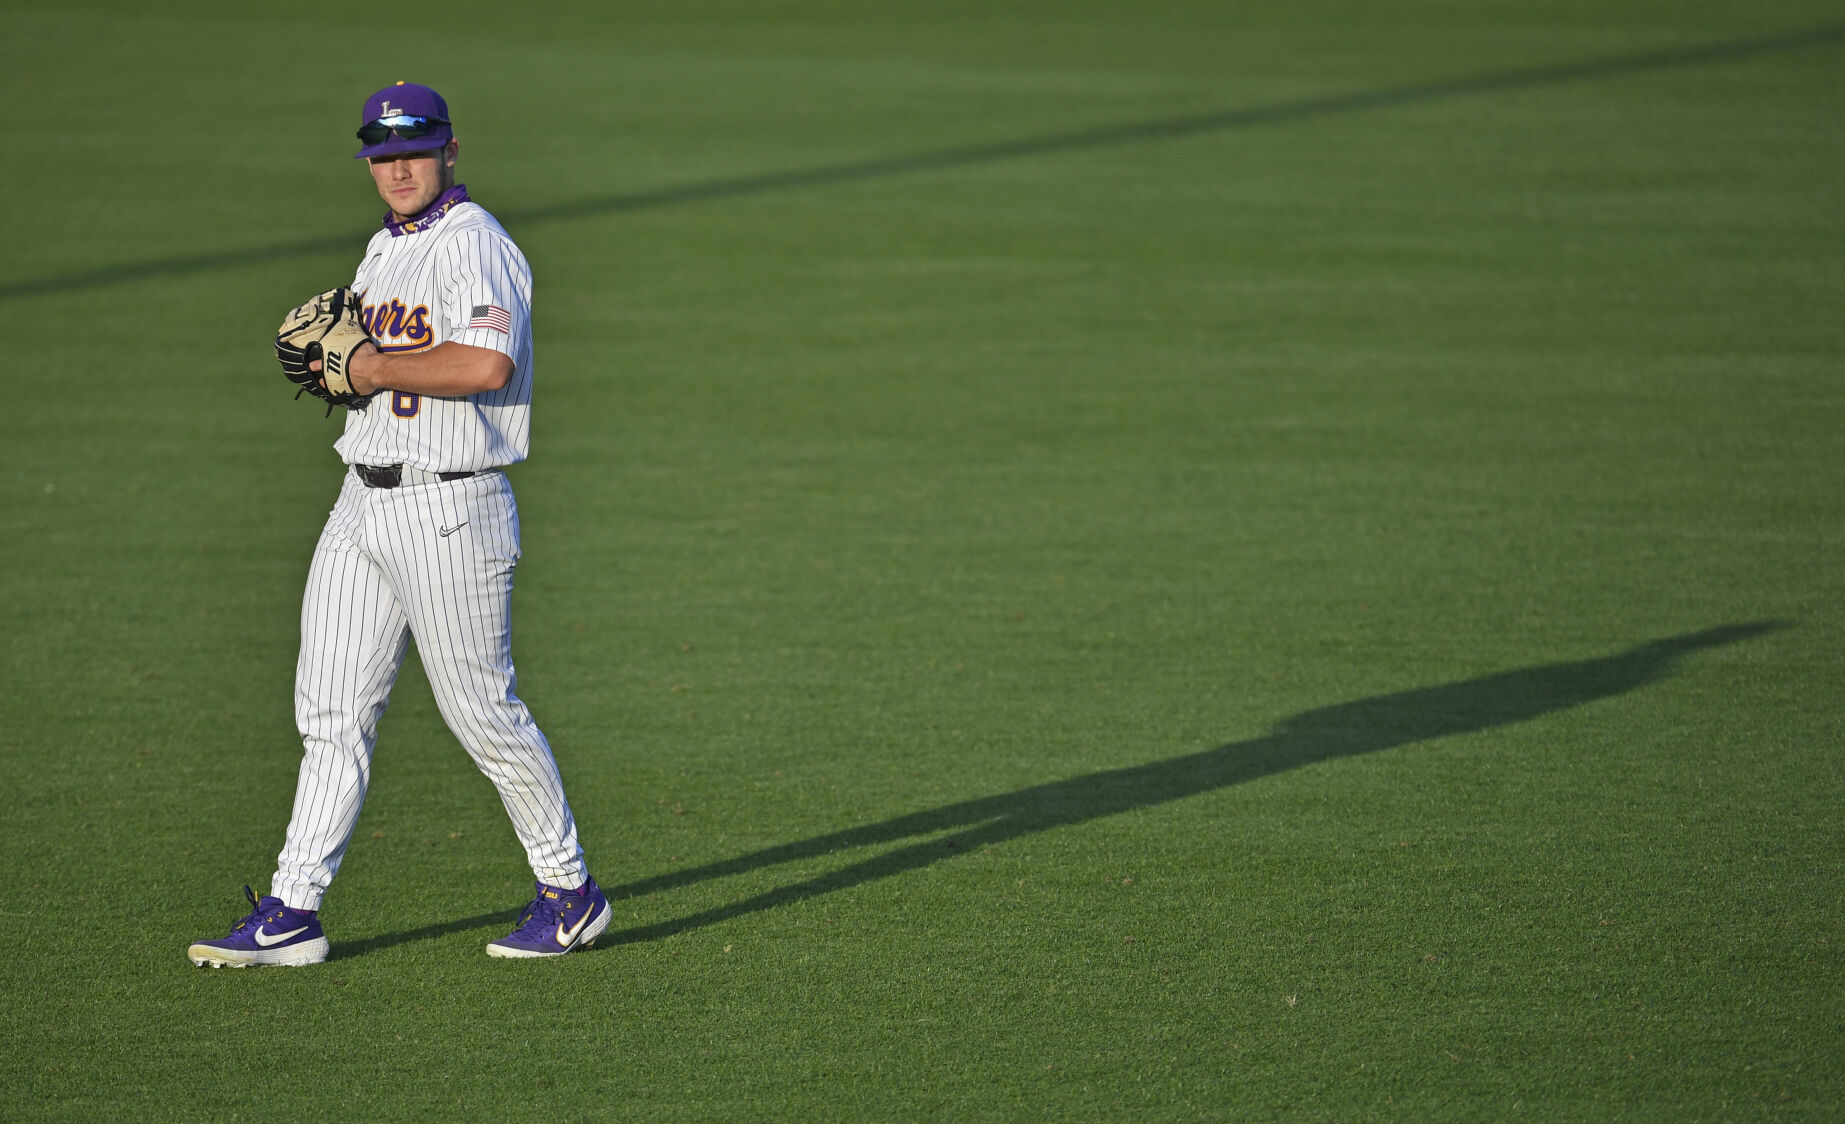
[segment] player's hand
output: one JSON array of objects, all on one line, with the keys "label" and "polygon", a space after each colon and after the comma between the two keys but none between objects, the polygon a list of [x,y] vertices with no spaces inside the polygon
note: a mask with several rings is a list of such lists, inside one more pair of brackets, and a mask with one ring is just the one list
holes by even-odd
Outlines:
[{"label": "player's hand", "polygon": [[[349,358],[347,368],[348,378],[355,392],[362,395],[369,395],[380,387],[367,376],[372,372],[376,360],[382,358],[382,353],[370,342],[359,345]],[[323,368],[322,360],[313,360],[308,365],[310,370],[318,372]]]},{"label": "player's hand", "polygon": [[282,322],[275,339],[276,356],[285,377],[298,387],[297,393],[311,393],[334,407],[361,408],[368,394],[356,392],[346,374],[353,353],[360,349],[375,346],[364,324],[359,295],[344,287],[326,291],[291,311]]}]

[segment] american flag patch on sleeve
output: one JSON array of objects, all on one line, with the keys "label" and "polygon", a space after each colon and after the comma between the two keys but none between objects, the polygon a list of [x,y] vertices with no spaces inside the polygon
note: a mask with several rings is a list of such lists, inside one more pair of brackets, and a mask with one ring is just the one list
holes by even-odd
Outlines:
[{"label": "american flag patch on sleeve", "polygon": [[473,306],[471,313],[471,318],[467,326],[470,329],[489,329],[510,335],[511,321],[509,311],[494,305]]}]

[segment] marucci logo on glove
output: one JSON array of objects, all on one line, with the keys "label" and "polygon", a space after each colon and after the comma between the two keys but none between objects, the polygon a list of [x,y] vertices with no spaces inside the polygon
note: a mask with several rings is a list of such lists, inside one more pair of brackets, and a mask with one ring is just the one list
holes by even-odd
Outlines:
[{"label": "marucci logo on glove", "polygon": [[275,343],[276,355],[286,377],[298,386],[297,396],[306,392],[328,403],[330,413],[333,406],[359,408],[370,398],[355,391],[346,375],[348,358],[360,346],[374,342],[363,320],[358,296],[343,286],[321,294],[290,312],[278,331]]},{"label": "marucci logo on glove", "polygon": [[470,313],[471,318],[467,326],[470,329],[489,329],[510,335],[511,319],[508,311],[495,305],[474,306]]}]

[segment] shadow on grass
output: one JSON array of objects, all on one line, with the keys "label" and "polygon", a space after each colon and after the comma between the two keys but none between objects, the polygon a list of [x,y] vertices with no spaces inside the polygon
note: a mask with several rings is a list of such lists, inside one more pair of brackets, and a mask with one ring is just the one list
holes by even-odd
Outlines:
[{"label": "shadow on grass", "polygon": [[[495,208],[496,215],[510,228],[798,189],[968,167],[1072,151],[1093,150],[1255,127],[1287,124],[1371,110],[1726,62],[1845,41],[1845,24],[1833,24],[1780,35],[1717,42],[1465,76],[1403,86],[1351,91],[1276,103],[1090,127],[1012,140],[706,180],[525,208]],[[97,268],[61,275],[0,282],[0,300],[77,291],[136,281],[211,272],[297,257],[358,252],[367,234],[358,232]]]},{"label": "shadow on grass", "polygon": [[606,889],[612,900],[639,896],[836,852],[951,832],[948,838],[929,838],[826,874],[684,917],[605,934],[603,945],[655,940],[910,871],[971,850],[1060,827],[1195,796],[1303,766],[1517,723],[1630,692],[1661,679],[1681,657],[1700,650],[1731,644],[1784,627],[1781,622],[1753,622],[1656,640],[1608,657],[1539,666],[1319,708],[1291,717],[1263,736],[1180,757],[1047,783],[1000,795],[974,799],[757,851],[730,859]]},{"label": "shadow on grass", "polygon": [[347,959],[401,944],[439,938],[472,930],[493,928],[495,938],[510,931],[524,903],[520,902],[498,911],[465,919],[438,923],[411,930],[385,934],[357,941],[331,944],[329,960]]},{"label": "shadow on grass", "polygon": [[[604,934],[600,946],[655,940],[918,869],[975,849],[1048,830],[1199,795],[1311,764],[1509,725],[1628,693],[1663,678],[1678,659],[1700,650],[1732,644],[1785,627],[1782,622],[1764,621],[1716,628],[1650,642],[1611,656],[1534,667],[1318,708],[1287,719],[1266,735],[1175,758],[1071,778],[901,816],[607,889],[611,901],[656,893],[791,862],[920,837],[920,841],[825,874],[684,917]],[[517,905],[509,909],[334,946],[333,959],[344,959],[407,943],[512,923]]]}]

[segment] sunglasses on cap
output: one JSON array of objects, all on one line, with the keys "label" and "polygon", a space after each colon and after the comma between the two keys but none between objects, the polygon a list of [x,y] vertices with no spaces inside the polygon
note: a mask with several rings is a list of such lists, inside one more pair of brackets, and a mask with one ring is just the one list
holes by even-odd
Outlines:
[{"label": "sunglasses on cap", "polygon": [[364,125],[357,131],[357,137],[366,145],[380,144],[393,135],[406,140],[420,139],[451,123],[443,118],[431,116],[398,114],[379,118]]}]

